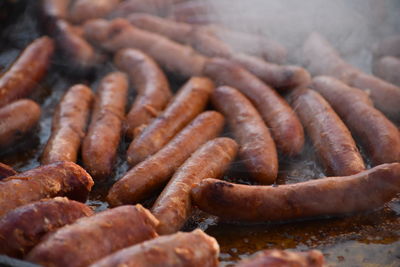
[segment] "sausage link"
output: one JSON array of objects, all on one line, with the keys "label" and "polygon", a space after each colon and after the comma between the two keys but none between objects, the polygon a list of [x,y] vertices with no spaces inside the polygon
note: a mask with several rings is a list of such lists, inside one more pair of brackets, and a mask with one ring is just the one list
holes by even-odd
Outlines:
[{"label": "sausage link", "polygon": [[388,56],[380,59],[374,64],[374,74],[379,77],[385,80],[398,86],[400,86],[400,58]]},{"label": "sausage link", "polygon": [[0,162],[0,179],[6,178],[6,177],[15,175],[18,173],[10,166]]},{"label": "sausage link", "polygon": [[121,0],[75,0],[70,8],[69,13],[69,20],[76,24],[80,24],[87,20],[99,18],[107,16],[111,12],[117,7]]}]

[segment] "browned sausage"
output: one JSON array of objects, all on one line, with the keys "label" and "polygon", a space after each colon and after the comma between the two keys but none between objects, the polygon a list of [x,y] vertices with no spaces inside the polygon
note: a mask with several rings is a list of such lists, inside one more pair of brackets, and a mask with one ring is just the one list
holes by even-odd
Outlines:
[{"label": "browned sausage", "polygon": [[345,176],[354,174],[363,171],[365,167],[363,160],[353,139],[350,132],[346,126],[324,98],[320,94],[315,91],[307,89],[298,89],[292,93],[292,104],[293,108],[299,116],[306,131],[309,136],[318,155],[318,157],[324,168],[325,174],[336,176]]},{"label": "browned sausage", "polygon": [[41,108],[38,104],[31,100],[25,99],[21,99],[23,100],[18,100],[1,108],[0,109],[0,149],[11,145],[15,143],[20,139],[28,134],[37,124],[39,120],[41,112]]},{"label": "browned sausage", "polygon": [[102,79],[96,93],[95,102],[90,125],[87,134],[84,139],[82,145],[82,158],[85,169],[91,174],[94,179],[104,180],[112,174],[113,169],[121,136],[122,125],[125,115],[125,108],[128,91],[128,80],[126,74],[119,72],[112,72]]},{"label": "browned sausage", "polygon": [[274,186],[254,186],[234,184],[214,179],[205,179],[191,191],[194,202],[202,210],[226,220],[259,222],[270,221],[282,221],[323,216],[339,216],[351,213],[371,210],[380,207],[397,195],[400,189],[400,162],[380,165],[354,175],[343,177],[333,177],[314,180],[293,184]]},{"label": "browned sausage", "polygon": [[224,122],[223,116],[219,113],[214,111],[206,111],[197,116],[194,120],[181,131],[167,144],[160,150],[152,156],[137,165],[129,171],[118,181],[111,187],[106,200],[113,206],[139,202],[164,185],[173,174],[178,167],[200,146],[209,140],[215,138],[222,129]]},{"label": "browned sausage", "polygon": [[163,234],[170,234],[180,230],[190,215],[192,210],[192,206],[190,196],[190,190],[195,184],[208,177],[218,178],[226,169],[229,165],[231,161],[235,158],[238,147],[237,143],[233,139],[223,137],[214,139],[201,146],[191,157],[187,159],[184,163],[175,173],[156,201],[152,208],[152,212],[160,222],[157,229],[158,233]]},{"label": "browned sausage", "polygon": [[53,40],[45,36],[37,39],[27,46],[10,68],[0,77],[0,107],[1,107],[17,99],[28,96],[34,88],[42,79],[46,75],[54,49],[54,45]]},{"label": "browned sausage", "polygon": [[374,74],[379,77],[385,80],[398,86],[400,86],[400,58],[396,57],[387,56],[381,58],[375,62],[374,67]]},{"label": "browned sausage", "polygon": [[18,173],[10,166],[0,162],[0,179],[6,178],[6,177],[15,175]]},{"label": "browned sausage", "polygon": [[205,74],[214,79],[218,84],[231,86],[236,88],[250,99],[259,112],[263,119],[269,127],[274,140],[277,146],[278,150],[287,155],[295,155],[300,153],[304,144],[304,134],[302,126],[297,116],[285,100],[272,89],[256,77],[238,65],[228,60],[219,58],[213,58],[206,62]]},{"label": "browned sausage", "polygon": [[247,98],[234,88],[226,86],[216,88],[212,95],[212,102],[216,109],[222,112],[226,118],[229,126],[232,131],[235,138],[239,145],[239,155],[253,178],[260,183],[265,184],[269,184],[274,183],[278,172],[278,158],[276,148],[269,131],[258,112]]},{"label": "browned sausage", "polygon": [[72,162],[60,162],[43,166],[12,176],[7,177],[0,182],[0,216],[17,207],[45,198],[50,198],[58,196],[65,196],[71,199],[81,201],[85,201],[87,196],[91,189],[94,183],[91,177],[84,169]]},{"label": "browned sausage", "polygon": [[69,14],[69,19],[74,23],[79,24],[87,20],[91,19],[100,18],[108,15],[111,11],[115,9],[120,2],[120,0],[75,0],[71,6]]},{"label": "browned sausage", "polygon": [[359,137],[365,149],[375,165],[400,161],[400,136],[397,129],[381,112],[374,108],[372,103],[367,93],[359,89],[350,87],[337,79],[325,76],[321,76],[313,79],[312,88],[320,93],[331,105],[356,137]]},{"label": "browned sausage", "polygon": [[64,96],[59,104],[53,116],[52,125],[52,133],[46,145],[42,155],[41,164],[47,164],[59,161],[69,161],[76,162],[79,149],[86,130],[86,125],[89,117],[91,105],[93,98],[93,94],[90,88],[84,85],[75,85],[70,88]]},{"label": "browned sausage", "polygon": [[205,108],[209,97],[214,89],[214,84],[210,79],[203,77],[193,77],[182,87],[163,113],[151,122],[138,137],[133,140],[128,149],[127,154],[127,160],[130,165],[135,165],[158,151],[167,143],[184,127]]},{"label": "browned sausage", "polygon": [[179,3],[187,0],[145,0],[147,1],[139,0],[128,0],[120,3],[110,15],[110,17],[114,18],[119,17],[123,17],[127,15],[132,13],[141,12],[148,13],[156,15],[163,15],[167,14],[172,7],[174,3]]},{"label": "browned sausage", "polygon": [[199,229],[189,233],[180,232],[166,236],[162,236],[116,252],[91,265],[91,267],[122,266],[160,267],[209,267],[218,267],[219,246],[217,242],[213,237],[209,236]]},{"label": "browned sausage", "polygon": [[136,129],[141,126],[146,125],[154,118],[165,108],[172,96],[167,78],[154,60],[141,51],[133,49],[124,49],[119,51],[114,58],[115,65],[121,70],[128,74],[137,92],[136,98],[127,116],[125,123],[126,133],[129,138],[133,139]]},{"label": "browned sausage", "polygon": [[81,267],[86,266],[118,250],[153,238],[157,236],[155,229],[158,223],[157,219],[147,210],[140,205],[134,206],[123,206],[98,213],[94,216],[82,218],[74,223],[59,229],[41,242],[27,255],[26,260],[46,266],[70,266]]},{"label": "browned sausage", "polygon": [[46,233],[51,232],[65,225],[70,224],[82,217],[93,215],[93,211],[89,207],[82,203],[70,200],[66,198],[56,197],[57,198],[44,200],[25,205],[11,211],[1,218],[0,223],[0,253],[19,258],[28,253],[30,249],[34,247]]},{"label": "browned sausage", "polygon": [[393,35],[384,39],[380,42],[377,45],[374,50],[374,54],[378,57],[385,56],[393,56],[400,57],[400,35]]}]

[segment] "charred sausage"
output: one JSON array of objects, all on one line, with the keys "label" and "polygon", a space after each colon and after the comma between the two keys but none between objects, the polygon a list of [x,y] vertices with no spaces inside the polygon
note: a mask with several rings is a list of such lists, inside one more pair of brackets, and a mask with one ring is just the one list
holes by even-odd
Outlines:
[{"label": "charred sausage", "polygon": [[69,18],[74,24],[79,24],[87,20],[92,19],[104,17],[114,10],[121,1],[119,0],[75,0],[71,6],[69,13]]},{"label": "charred sausage", "polygon": [[0,162],[0,179],[6,178],[6,177],[15,175],[18,173],[10,166]]}]

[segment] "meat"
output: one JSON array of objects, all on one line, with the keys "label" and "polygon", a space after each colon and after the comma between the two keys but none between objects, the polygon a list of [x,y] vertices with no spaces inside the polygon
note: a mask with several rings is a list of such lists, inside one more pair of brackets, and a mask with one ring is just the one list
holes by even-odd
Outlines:
[{"label": "meat", "polygon": [[144,160],[158,151],[169,141],[185,126],[204,109],[208,101],[208,99],[214,89],[214,84],[210,79],[203,77],[193,77],[186,82],[162,114],[161,114],[147,126],[139,136],[133,140],[128,149],[127,154],[127,160],[130,165],[134,165]]},{"label": "meat", "polygon": [[112,72],[105,76],[101,81],[96,94],[94,108],[91,121],[88,132],[83,141],[82,148],[82,157],[85,168],[92,176],[94,179],[103,180],[111,176],[117,154],[117,150],[121,137],[122,126],[125,115],[125,107],[128,94],[128,78],[124,73],[118,72]]},{"label": "meat", "polygon": [[121,70],[128,74],[133,85],[137,92],[136,98],[126,118],[125,125],[126,133],[129,138],[133,139],[135,134],[135,129],[148,124],[165,108],[172,96],[168,81],[165,75],[154,60],[141,51],[133,49],[124,49],[119,51],[114,58],[115,65]]},{"label": "meat", "polygon": [[278,169],[278,158],[276,148],[268,129],[262,119],[260,115],[248,99],[233,87],[223,86],[217,88],[212,95],[212,102],[216,109],[223,113],[234,136],[239,145],[239,155],[250,173],[253,179],[262,184],[270,184],[274,182],[277,177]]},{"label": "meat", "polygon": [[255,222],[280,221],[326,216],[340,216],[351,213],[371,210],[380,207],[398,194],[400,190],[400,162],[380,165],[354,175],[343,177],[332,177],[308,181],[294,184],[274,186],[254,186],[234,184],[213,179],[205,179],[191,191],[194,202],[202,210],[226,220]]},{"label": "meat", "polygon": [[400,86],[400,58],[396,57],[386,56],[388,57],[383,57],[376,61],[374,65],[374,74],[379,77],[385,80],[398,86]]},{"label": "meat", "polygon": [[81,203],[66,198],[56,197],[57,198],[43,200],[22,206],[7,213],[4,217],[0,219],[0,253],[19,258],[24,256],[32,248],[37,244],[44,235],[57,229],[65,225],[70,224],[82,217],[93,215],[93,211],[87,206]]},{"label": "meat", "polygon": [[272,136],[279,151],[286,155],[294,156],[300,153],[304,144],[304,135],[303,128],[297,116],[285,100],[272,89],[256,77],[238,65],[228,60],[219,58],[214,58],[207,61],[205,68],[205,74],[215,80],[218,84],[231,86],[236,88],[248,98],[254,105],[269,128]]},{"label": "meat", "polygon": [[32,131],[37,124],[40,118],[41,113],[41,109],[39,105],[35,102],[31,100],[26,99],[22,99],[11,103],[1,108],[0,109],[0,148],[8,147],[15,143]]},{"label": "meat", "polygon": [[344,121],[354,135],[359,138],[365,150],[372,160],[374,165],[378,165],[383,163],[400,162],[400,136],[396,126],[392,123],[379,111],[375,109],[367,93],[359,89],[348,86],[342,82],[334,78],[325,76],[314,77],[311,88],[317,91],[329,102],[332,107]]},{"label": "meat", "polygon": [[5,177],[16,175],[17,173],[12,167],[0,162],[0,179],[7,178]]},{"label": "meat", "polygon": [[168,143],[160,150],[152,156],[137,165],[129,171],[118,181],[111,187],[106,200],[113,206],[131,203],[136,203],[148,197],[155,191],[163,186],[173,174],[196,149],[204,143],[211,139],[215,138],[222,129],[224,122],[224,118],[220,113],[213,111],[206,111],[197,116],[192,122],[183,129]]},{"label": "meat", "polygon": [[110,255],[95,263],[90,267],[122,266],[163,267],[176,267],[180,266],[195,267],[218,267],[218,262],[219,246],[217,242],[213,237],[209,236],[199,229],[189,233],[180,232],[166,236],[162,236],[122,250]]},{"label": "meat", "polygon": [[235,158],[238,147],[237,143],[233,139],[223,137],[214,139],[201,146],[195,153],[193,153],[175,173],[156,201],[152,208],[152,212],[160,222],[157,229],[158,233],[163,234],[170,234],[180,230],[190,215],[192,210],[190,191],[194,185],[198,183],[202,180],[209,177],[217,178],[222,175],[229,165],[231,161]]},{"label": "meat", "polygon": [[45,266],[68,266],[81,267],[86,266],[116,251],[126,247],[134,245],[157,236],[155,229],[158,222],[151,213],[140,205],[134,206],[123,206],[98,213],[90,217],[82,218],[75,222],[58,230],[46,238],[34,248],[30,252],[25,259],[32,262]]},{"label": "meat", "polygon": [[94,183],[91,177],[84,169],[72,162],[60,162],[43,166],[12,176],[7,177],[0,182],[0,217],[17,207],[45,198],[50,198],[58,196],[65,196],[71,199],[79,201],[85,201]]},{"label": "meat", "polygon": [[93,100],[93,94],[90,88],[84,85],[79,84],[71,87],[64,96],[60,102],[53,116],[52,125],[52,133],[44,149],[41,160],[42,164],[47,164],[59,161],[67,161],[76,162],[79,149],[81,144],[81,140],[84,138],[86,130],[86,125],[89,117],[91,105]]},{"label": "meat", "polygon": [[100,18],[105,16],[115,9],[120,2],[120,0],[75,0],[71,6],[69,14],[69,19],[74,23],[79,24],[87,20],[91,19]]},{"label": "meat", "polygon": [[18,99],[28,96],[46,74],[51,62],[50,61],[54,51],[54,44],[53,40],[45,36],[35,40],[27,46],[10,68],[0,77],[0,107],[4,106],[9,103]]}]

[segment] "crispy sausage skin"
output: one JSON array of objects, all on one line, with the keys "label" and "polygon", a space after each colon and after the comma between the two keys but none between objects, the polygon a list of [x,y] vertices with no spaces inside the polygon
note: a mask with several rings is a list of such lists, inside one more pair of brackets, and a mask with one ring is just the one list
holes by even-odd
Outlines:
[{"label": "crispy sausage skin", "polygon": [[6,178],[6,177],[15,175],[18,173],[10,166],[0,162],[0,179]]},{"label": "crispy sausage skin", "polygon": [[158,223],[157,219],[147,210],[140,205],[134,206],[123,206],[101,212],[89,217],[81,218],[74,223],[61,228],[47,237],[35,247],[31,251],[25,259],[32,262],[45,266],[72,266],[81,267],[86,266],[116,251],[126,247],[134,245],[157,236],[155,229]]},{"label": "crispy sausage skin", "polygon": [[159,151],[155,154],[137,165],[129,171],[118,181],[111,187],[106,200],[113,206],[132,203],[136,203],[148,197],[155,191],[164,185],[173,174],[196,149],[204,143],[216,137],[223,127],[224,123],[224,118],[220,113],[213,111],[206,111],[197,116],[192,122],[181,131],[167,144]]},{"label": "crispy sausage skin", "polygon": [[205,179],[191,191],[194,202],[202,210],[226,220],[255,222],[276,221],[282,221],[323,216],[339,216],[351,213],[365,211],[380,207],[386,202],[390,201],[400,191],[400,163],[392,163],[378,166],[351,176],[325,178],[294,184],[274,186],[254,186],[234,184],[214,179]]},{"label": "crispy sausage skin", "polygon": [[326,174],[336,176],[345,176],[357,173],[364,170],[365,166],[363,160],[353,139],[350,132],[346,126],[324,98],[318,92],[308,89],[298,89],[291,94],[293,110],[295,110],[303,124],[307,133],[309,136],[324,168]]},{"label": "crispy sausage skin", "polygon": [[112,174],[113,168],[115,161],[118,147],[121,137],[122,125],[125,115],[125,109],[128,92],[128,78],[123,72],[112,72],[105,76],[101,81],[97,90],[91,122],[87,133],[82,144],[82,158],[85,169],[91,174],[94,179],[103,180]]},{"label": "crispy sausage skin", "polygon": [[217,242],[213,237],[209,236],[199,229],[197,229],[189,233],[179,232],[171,235],[163,236],[142,243],[116,252],[91,265],[91,267],[131,266],[152,267],[160,266],[167,267],[175,267],[179,266],[186,267],[218,267],[219,246]]},{"label": "crispy sausage skin", "polygon": [[163,234],[170,234],[180,230],[190,215],[192,210],[190,191],[195,184],[208,177],[212,177],[217,178],[222,175],[231,162],[235,158],[238,148],[237,144],[233,139],[223,137],[214,139],[201,146],[192,156],[185,161],[175,173],[156,201],[151,210],[160,223],[157,229],[158,233]]},{"label": "crispy sausage skin", "polygon": [[398,86],[400,86],[400,58],[396,57],[388,56],[378,59],[374,64],[374,74],[379,77],[385,80]]},{"label": "crispy sausage skin", "polygon": [[32,248],[37,244],[44,235],[57,229],[63,226],[74,222],[81,217],[90,216],[94,213],[91,208],[79,202],[60,197],[43,200],[25,205],[9,212],[4,217],[0,219],[0,253],[13,257],[23,257]]},{"label": "crispy sausage skin", "polygon": [[42,155],[41,164],[47,164],[59,161],[67,161],[76,162],[79,149],[86,130],[86,125],[89,117],[91,105],[93,100],[93,94],[90,88],[84,85],[79,84],[71,87],[64,96],[60,102],[53,116],[52,125],[52,133],[46,145]]},{"label": "crispy sausage skin", "polygon": [[0,109],[0,148],[7,147],[15,143],[20,139],[30,132],[37,124],[40,118],[41,110],[40,106],[35,102],[31,100],[26,99],[22,99],[11,103],[1,108]]},{"label": "crispy sausage skin", "polygon": [[400,136],[396,126],[385,117],[381,112],[374,108],[372,102],[369,98],[367,93],[359,89],[348,86],[342,82],[334,78],[326,76],[314,77],[311,88],[319,92],[324,97],[343,120],[355,136],[359,138],[368,155],[370,156],[374,165],[378,165],[383,163],[400,162]]},{"label": "crispy sausage skin", "polygon": [[205,74],[215,80],[218,84],[231,86],[236,88],[248,98],[254,105],[269,128],[278,149],[285,155],[296,155],[300,153],[304,144],[304,133],[303,128],[296,114],[282,97],[278,95],[275,91],[253,75],[238,65],[228,60],[220,58],[213,58],[207,61],[205,68]]},{"label": "crispy sausage skin", "polygon": [[71,199],[79,201],[85,201],[94,183],[91,177],[84,169],[72,162],[60,162],[43,166],[12,176],[7,177],[0,182],[0,216],[17,207],[45,198],[50,198],[58,196],[65,196]]},{"label": "crispy sausage skin", "polygon": [[0,77],[0,107],[1,107],[17,99],[28,96],[34,88],[42,79],[46,74],[51,62],[50,61],[54,51],[54,41],[50,38],[45,36],[35,40],[27,46],[10,68]]},{"label": "crispy sausage skin", "polygon": [[235,138],[239,145],[239,155],[243,161],[251,175],[257,182],[264,184],[269,184],[274,183],[278,172],[278,158],[276,148],[269,131],[262,119],[260,115],[255,108],[247,98],[234,88],[226,86],[216,88],[212,95],[212,103],[226,118],[229,126],[232,131]]},{"label": "crispy sausage skin", "polygon": [[133,140],[128,149],[127,154],[127,160],[130,165],[135,165],[158,151],[167,143],[184,127],[206,107],[209,97],[214,89],[214,84],[210,79],[203,77],[192,77],[179,91],[167,107],[164,112],[151,122],[138,137]]},{"label": "crispy sausage skin", "polygon": [[69,13],[69,18],[73,23],[78,24],[82,23],[87,20],[92,19],[104,17],[110,13],[111,11],[115,9],[120,2],[120,0],[75,0],[71,6]]},{"label": "crispy sausage skin", "polygon": [[114,60],[116,66],[121,70],[128,74],[133,85],[137,92],[136,99],[127,115],[125,123],[126,133],[129,138],[133,139],[135,134],[135,129],[144,125],[147,125],[153,119],[165,108],[172,96],[168,81],[165,75],[154,60],[143,52],[129,48],[120,51],[115,55]]}]

